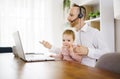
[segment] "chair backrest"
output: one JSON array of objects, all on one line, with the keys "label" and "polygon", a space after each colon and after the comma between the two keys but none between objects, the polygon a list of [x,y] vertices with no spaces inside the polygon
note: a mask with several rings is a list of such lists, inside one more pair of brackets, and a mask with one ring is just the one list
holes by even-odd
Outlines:
[{"label": "chair backrest", "polygon": [[12,52],[12,47],[0,47],[0,53],[8,53]]},{"label": "chair backrest", "polygon": [[120,73],[120,53],[109,53],[102,55],[97,62],[95,67],[98,68],[104,69],[107,70],[118,73]]}]

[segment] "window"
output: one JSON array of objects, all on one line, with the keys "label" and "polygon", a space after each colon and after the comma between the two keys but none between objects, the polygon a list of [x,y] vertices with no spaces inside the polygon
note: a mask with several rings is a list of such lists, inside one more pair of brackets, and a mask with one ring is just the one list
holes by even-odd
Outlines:
[{"label": "window", "polygon": [[[14,42],[12,34],[14,31],[19,30],[21,35],[23,44],[25,51],[32,51],[34,50],[39,51],[46,50],[43,46],[39,44],[39,40],[40,41],[44,39],[49,40],[47,41],[52,42],[52,21],[51,17],[52,13],[52,4],[51,0],[0,0],[0,44],[6,44],[10,46],[13,46],[14,44]],[[40,49],[41,48],[43,49]]]}]

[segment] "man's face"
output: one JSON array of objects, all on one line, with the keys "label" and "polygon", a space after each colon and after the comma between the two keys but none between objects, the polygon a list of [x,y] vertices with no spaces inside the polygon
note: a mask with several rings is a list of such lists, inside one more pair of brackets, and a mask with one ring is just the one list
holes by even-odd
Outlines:
[{"label": "man's face", "polygon": [[78,18],[79,20],[78,16],[79,12],[79,8],[77,7],[71,7],[70,12],[67,19],[69,20],[67,21],[69,21],[71,26],[74,27],[75,27],[79,22]]},{"label": "man's face", "polygon": [[73,36],[72,35],[64,34],[63,37],[63,45],[64,47],[68,47],[73,44],[74,40],[73,41]]}]

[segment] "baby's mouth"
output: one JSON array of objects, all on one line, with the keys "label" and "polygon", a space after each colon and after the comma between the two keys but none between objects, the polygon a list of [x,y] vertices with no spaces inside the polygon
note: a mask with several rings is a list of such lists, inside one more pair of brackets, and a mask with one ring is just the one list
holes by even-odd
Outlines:
[{"label": "baby's mouth", "polygon": [[69,47],[70,46],[66,44],[65,47]]}]

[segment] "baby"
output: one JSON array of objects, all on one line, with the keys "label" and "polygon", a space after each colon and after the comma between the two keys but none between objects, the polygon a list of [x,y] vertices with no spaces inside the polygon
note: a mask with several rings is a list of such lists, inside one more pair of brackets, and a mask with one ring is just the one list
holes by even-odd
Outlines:
[{"label": "baby", "polygon": [[[63,32],[62,40],[63,42],[62,47],[59,53],[60,54],[54,55],[50,55],[53,57],[57,60],[63,60],[77,62],[81,62],[82,58],[83,57],[74,52],[74,48],[76,47],[74,44],[75,36],[74,32],[72,30],[68,30],[68,29]],[[44,41],[40,43],[43,44],[47,49],[47,47],[44,42]]]}]

